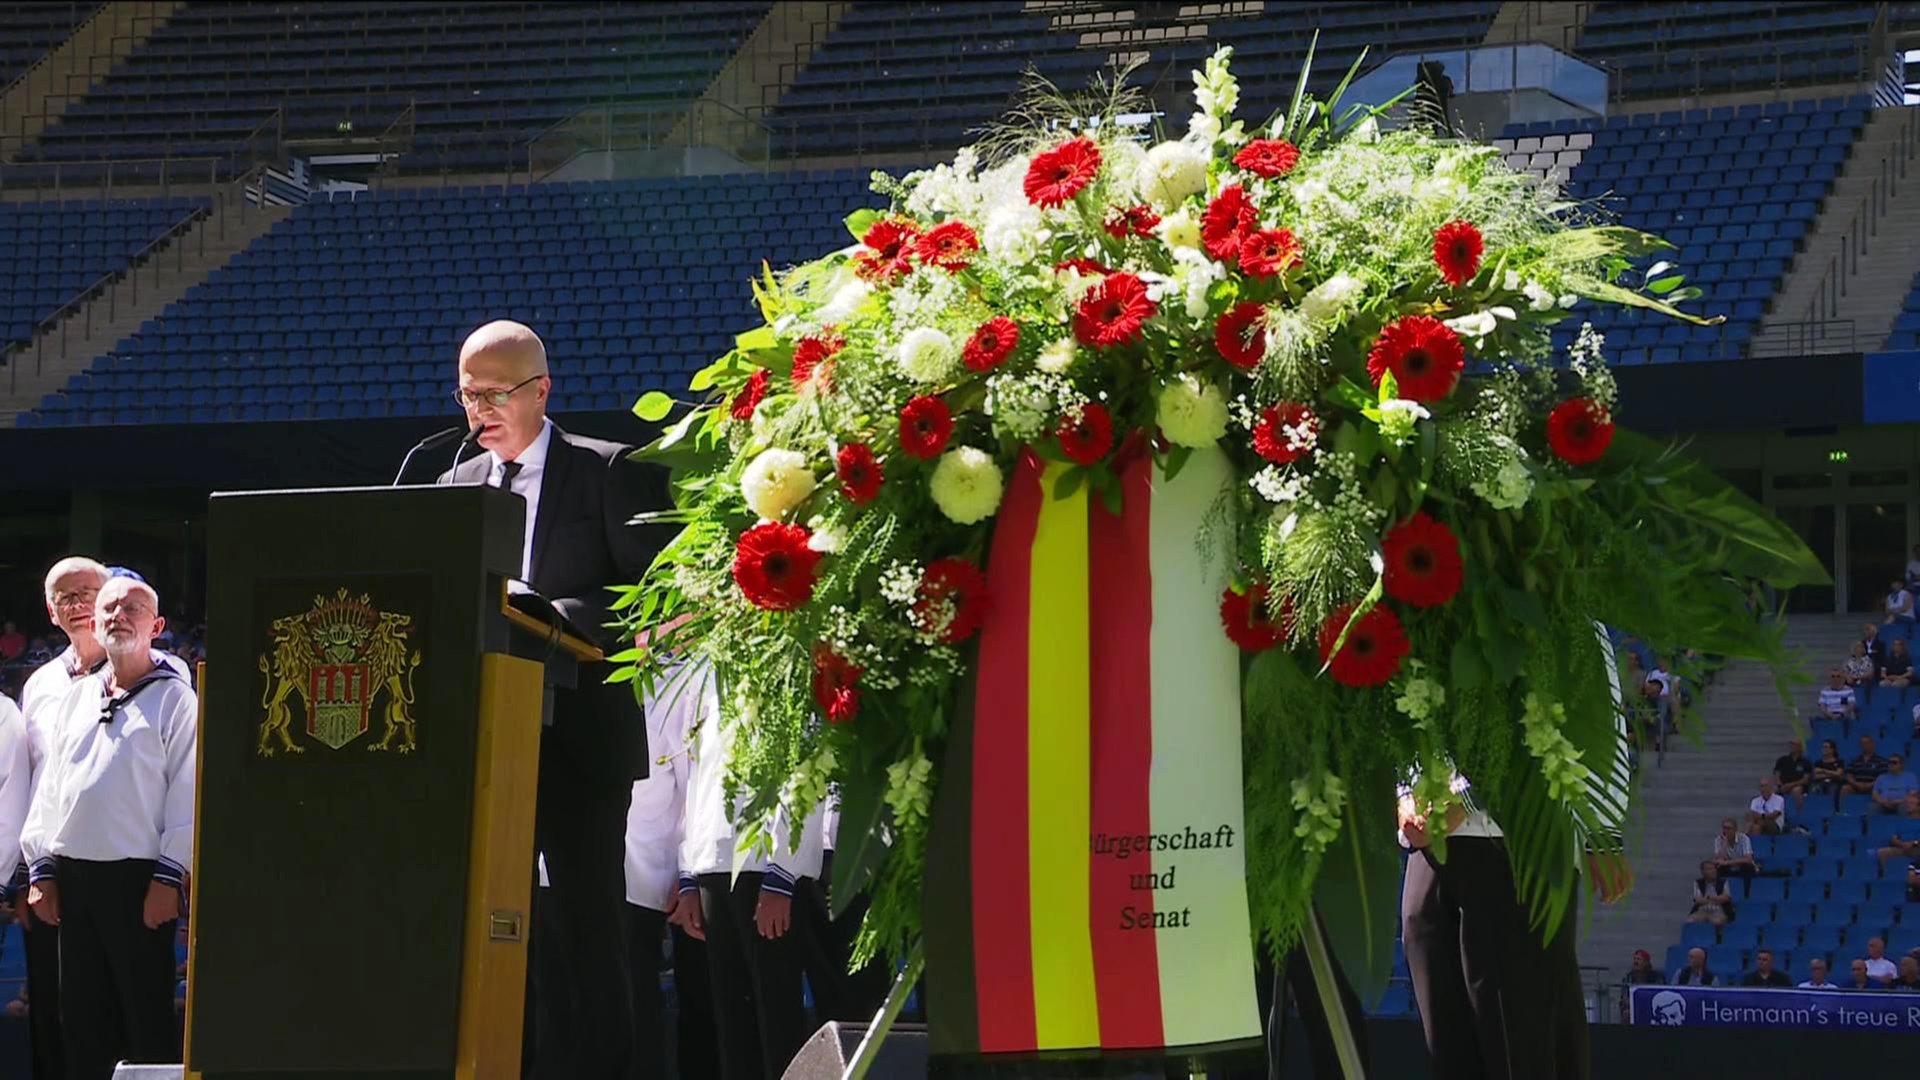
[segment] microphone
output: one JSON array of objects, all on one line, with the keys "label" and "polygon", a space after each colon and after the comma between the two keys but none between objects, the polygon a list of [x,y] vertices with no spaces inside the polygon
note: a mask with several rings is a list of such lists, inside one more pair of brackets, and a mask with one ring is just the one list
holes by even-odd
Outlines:
[{"label": "microphone", "polygon": [[[391,486],[398,486],[406,474],[408,468],[416,454],[442,446],[463,434],[462,429],[454,426],[430,435],[420,441],[406,453]],[[468,433],[469,439],[473,435]]]},{"label": "microphone", "polygon": [[483,429],[483,424],[475,422],[465,435],[456,450],[449,468],[449,481],[451,481],[452,470],[457,468],[462,456],[471,446],[475,445]]}]

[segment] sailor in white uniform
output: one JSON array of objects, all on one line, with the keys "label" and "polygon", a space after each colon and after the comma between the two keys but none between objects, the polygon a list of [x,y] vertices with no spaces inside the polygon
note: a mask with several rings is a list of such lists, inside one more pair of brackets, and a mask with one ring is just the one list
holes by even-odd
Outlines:
[{"label": "sailor in white uniform", "polygon": [[118,1061],[162,1063],[181,1060],[173,1009],[175,926],[183,907],[193,836],[197,699],[187,679],[155,657],[151,643],[164,625],[155,591],[132,577],[115,577],[100,588],[96,601],[95,634],[107,653],[107,666],[74,682],[47,722],[47,754],[20,844],[30,866],[29,902],[40,921],[60,927],[61,1029],[67,1076],[76,1080],[109,1080]]}]

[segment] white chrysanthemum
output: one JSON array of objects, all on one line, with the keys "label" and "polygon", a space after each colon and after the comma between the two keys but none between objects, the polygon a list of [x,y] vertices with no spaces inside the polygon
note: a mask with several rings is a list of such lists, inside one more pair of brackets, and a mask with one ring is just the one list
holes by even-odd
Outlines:
[{"label": "white chrysanthemum", "polygon": [[1168,248],[1178,251],[1183,249],[1197,251],[1203,248],[1203,236],[1201,224],[1184,209],[1165,215],[1153,230]]},{"label": "white chrysanthemum", "polygon": [[958,353],[952,338],[944,332],[930,327],[922,327],[908,332],[898,347],[896,354],[901,371],[910,379],[923,384],[936,383],[952,374]]},{"label": "white chrysanthemum", "polygon": [[1168,440],[1177,445],[1196,448],[1212,447],[1225,434],[1229,417],[1224,392],[1215,384],[1201,382],[1192,374],[1182,374],[1160,391],[1157,401],[1156,417],[1161,430]]},{"label": "white chrysanthemum", "polygon": [[1050,374],[1059,374],[1071,367],[1078,353],[1074,341],[1069,338],[1062,338],[1043,348],[1036,357],[1035,364],[1040,371]]},{"label": "white chrysanthemum", "polygon": [[936,506],[949,518],[959,524],[974,524],[991,516],[999,506],[1005,488],[1002,472],[989,454],[976,448],[964,446],[943,454],[930,479],[930,491]]},{"label": "white chrysanthemum", "polygon": [[1206,192],[1209,155],[1203,148],[1186,142],[1162,142],[1147,152],[1136,178],[1139,193],[1151,204],[1164,209],[1176,207],[1188,197]]},{"label": "white chrysanthemum", "polygon": [[1303,297],[1299,305],[1299,312],[1312,323],[1327,323],[1348,310],[1359,298],[1365,289],[1364,281],[1343,272],[1329,277]]},{"label": "white chrysanthemum", "polygon": [[763,519],[779,520],[815,490],[816,480],[804,455],[796,451],[774,448],[762,452],[746,468],[740,482],[742,494],[748,506]]}]

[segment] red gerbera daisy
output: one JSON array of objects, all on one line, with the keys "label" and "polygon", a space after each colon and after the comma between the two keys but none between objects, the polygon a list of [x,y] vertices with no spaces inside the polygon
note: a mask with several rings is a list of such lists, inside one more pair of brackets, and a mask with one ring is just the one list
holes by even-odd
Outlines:
[{"label": "red gerbera daisy", "polygon": [[913,612],[915,625],[938,630],[939,640],[946,644],[955,644],[968,638],[980,629],[988,610],[987,580],[980,568],[964,558],[948,557],[931,562],[922,578]]},{"label": "red gerbera daisy", "polygon": [[861,443],[853,443],[842,447],[836,455],[836,470],[843,494],[856,505],[862,505],[876,498],[884,479],[883,469],[869,446]]},{"label": "red gerbera daisy", "polygon": [[1239,264],[1242,271],[1255,276],[1272,276],[1300,261],[1301,245],[1293,233],[1286,227],[1249,232],[1241,238],[1239,250]]},{"label": "red gerbera daisy", "polygon": [[858,711],[860,694],[856,684],[864,669],[840,655],[823,642],[815,645],[813,653],[814,674],[812,680],[812,693],[816,703],[830,722],[843,723],[853,718]]},{"label": "red gerbera daisy", "polygon": [[915,458],[927,460],[937,457],[944,449],[952,433],[953,425],[950,409],[941,398],[933,396],[918,396],[909,401],[900,414],[900,440],[903,451]]},{"label": "red gerbera daisy", "polygon": [[749,601],[762,609],[781,611],[790,610],[806,603],[812,597],[816,566],[822,555],[809,547],[810,531],[803,526],[776,522],[764,522],[747,530],[738,541],[732,571],[734,580]]},{"label": "red gerbera daisy", "polygon": [[1577,466],[1590,464],[1598,460],[1609,446],[1614,433],[1614,425],[1607,409],[1589,397],[1573,397],[1552,409],[1547,421],[1547,434],[1550,447],[1556,455],[1569,464]]},{"label": "red gerbera daisy", "polygon": [[1265,353],[1265,341],[1261,326],[1265,314],[1262,306],[1253,302],[1240,302],[1219,317],[1214,338],[1217,351],[1233,366],[1243,369],[1250,369],[1258,365]]},{"label": "red gerbera daisy", "polygon": [[916,250],[922,262],[953,272],[964,270],[969,265],[971,254],[979,248],[978,238],[973,229],[963,221],[949,220],[933,228],[918,238]]},{"label": "red gerbera daisy", "polygon": [[1110,414],[1104,406],[1091,402],[1083,405],[1075,414],[1063,419],[1056,433],[1063,452],[1069,460],[1083,466],[1091,466],[1104,457],[1113,445],[1113,428]]},{"label": "red gerbera daisy", "polygon": [[1317,442],[1319,434],[1319,418],[1307,405],[1292,401],[1284,401],[1262,411],[1252,431],[1253,446],[1261,457],[1276,464],[1288,464],[1307,454]]},{"label": "red gerbera daisy", "polygon": [[1242,187],[1236,184],[1225,187],[1208,205],[1202,216],[1202,239],[1205,250],[1212,258],[1226,262],[1237,262],[1242,236],[1258,227],[1258,212]]},{"label": "red gerbera daisy", "polygon": [[1058,207],[1070,200],[1094,179],[1102,159],[1098,147],[1092,140],[1081,136],[1035,156],[1024,179],[1024,191],[1030,202],[1045,208]]},{"label": "red gerbera daisy", "polygon": [[1290,604],[1282,600],[1280,621],[1273,620],[1270,608],[1270,593],[1267,584],[1251,584],[1243,594],[1230,588],[1223,592],[1220,608],[1221,619],[1227,636],[1241,649],[1248,652],[1258,652],[1278,646],[1286,636],[1287,624],[1291,621]]},{"label": "red gerbera daisy", "polygon": [[1456,220],[1441,227],[1434,235],[1433,256],[1447,284],[1457,287],[1471,281],[1479,270],[1484,247],[1483,235],[1471,222]]},{"label": "red gerbera daisy", "polygon": [[730,407],[730,413],[733,419],[744,422],[751,420],[756,409],[768,392],[769,375],[765,369],[758,369],[751,374],[748,380],[732,400]]},{"label": "red gerbera daisy", "polygon": [[910,268],[910,259],[919,236],[919,230],[913,222],[897,218],[888,218],[877,222],[868,228],[861,238],[862,245],[867,249],[856,256],[856,273],[864,279],[891,279],[905,274]]},{"label": "red gerbera daisy", "polygon": [[1446,398],[1452,391],[1464,366],[1464,349],[1457,334],[1437,319],[1422,314],[1400,318],[1384,328],[1369,353],[1368,371],[1376,388],[1387,371],[1393,372],[1400,397],[1418,402],[1430,402]]},{"label": "red gerbera daisy", "polygon": [[1346,627],[1356,605],[1347,605],[1333,613],[1322,625],[1319,635],[1319,655],[1323,664],[1330,662],[1330,672],[1335,681],[1350,687],[1370,687],[1384,684],[1395,675],[1410,647],[1404,629],[1392,611],[1378,604],[1355,621],[1338,653],[1333,653],[1334,645]]},{"label": "red gerbera daisy", "polygon": [[978,328],[965,345],[962,356],[963,363],[970,370],[977,372],[989,372],[1007,360],[1017,346],[1020,334],[1018,324],[1006,316],[997,316]]},{"label": "red gerbera daisy", "polygon": [[1129,207],[1112,207],[1103,222],[1103,227],[1107,233],[1117,239],[1124,239],[1130,235],[1142,237],[1152,236],[1152,229],[1160,223],[1161,217],[1145,204]]},{"label": "red gerbera daisy", "polygon": [[802,338],[795,346],[792,363],[791,380],[795,386],[801,385],[818,375],[824,382],[827,368],[824,363],[845,347],[845,340],[828,328],[821,336],[810,336]]},{"label": "red gerbera daisy", "polygon": [[1069,270],[1073,270],[1088,276],[1106,275],[1112,273],[1113,269],[1093,259],[1081,258],[1074,258],[1055,263],[1054,267],[1055,273]]},{"label": "red gerbera daisy", "polygon": [[1390,529],[1382,540],[1384,590],[1389,597],[1416,607],[1431,607],[1446,603],[1456,595],[1462,584],[1463,566],[1457,539],[1445,524],[1423,512],[1417,513]]},{"label": "red gerbera daisy", "polygon": [[1289,141],[1278,139],[1257,139],[1249,142],[1233,157],[1233,164],[1264,178],[1277,178],[1285,175],[1295,167],[1300,155],[1299,149]]},{"label": "red gerbera daisy", "polygon": [[1145,283],[1132,273],[1109,274],[1081,300],[1073,321],[1075,336],[1085,346],[1101,348],[1132,343],[1140,336],[1146,320],[1157,312],[1159,305],[1148,296]]}]

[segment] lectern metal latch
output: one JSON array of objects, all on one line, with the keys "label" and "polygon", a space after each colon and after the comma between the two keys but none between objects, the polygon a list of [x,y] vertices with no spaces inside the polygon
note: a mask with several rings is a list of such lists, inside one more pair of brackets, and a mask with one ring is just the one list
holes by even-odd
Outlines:
[{"label": "lectern metal latch", "polygon": [[516,942],[523,940],[524,934],[524,915],[517,911],[495,911],[490,915],[489,940]]}]

